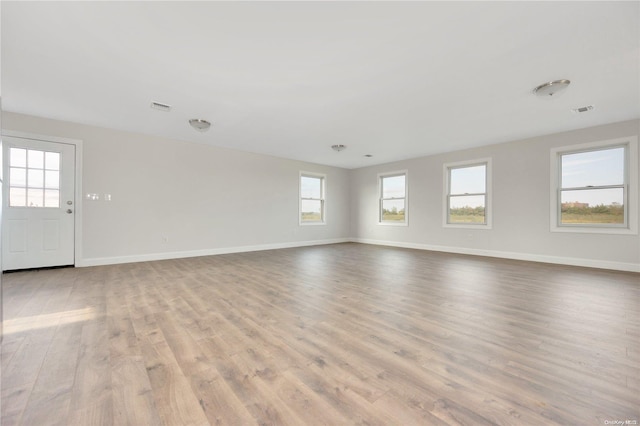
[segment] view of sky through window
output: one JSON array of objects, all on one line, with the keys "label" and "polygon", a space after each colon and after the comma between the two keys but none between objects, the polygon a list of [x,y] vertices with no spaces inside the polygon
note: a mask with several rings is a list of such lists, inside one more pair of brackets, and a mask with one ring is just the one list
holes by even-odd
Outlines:
[{"label": "view of sky through window", "polygon": [[479,193],[484,193],[486,186],[485,178],[486,174],[486,165],[477,165],[479,166],[456,168],[451,169],[450,190],[450,194],[455,195]]},{"label": "view of sky through window", "polygon": [[405,198],[405,175],[400,175],[398,176],[384,177],[382,184],[382,198],[388,199],[389,198]]},{"label": "view of sky through window", "polygon": [[[562,155],[561,163],[562,171],[561,188],[581,188],[614,185],[622,185],[624,181],[624,161],[625,149],[621,147]],[[573,202],[587,203],[591,206],[604,205],[610,205],[614,203],[623,204],[623,192],[621,188],[608,189],[569,191],[563,191],[562,198],[562,203]]]},{"label": "view of sky through window", "polygon": [[473,207],[484,207],[485,203],[485,199],[484,195],[465,195],[468,194],[484,194],[486,191],[486,164],[476,166],[455,168],[450,169],[450,195],[453,195],[450,199],[450,208]]},{"label": "view of sky through window", "polygon": [[307,176],[302,175],[300,179],[300,188],[301,204],[300,219],[302,223],[315,222],[323,222],[323,177]]},{"label": "view of sky through window", "polygon": [[301,198],[313,198],[317,199],[321,198],[321,179],[315,177],[301,176]]},{"label": "view of sky through window", "polygon": [[400,174],[402,175],[381,176],[381,216],[380,218],[382,222],[405,222],[406,218],[405,212],[406,204],[406,174]]}]

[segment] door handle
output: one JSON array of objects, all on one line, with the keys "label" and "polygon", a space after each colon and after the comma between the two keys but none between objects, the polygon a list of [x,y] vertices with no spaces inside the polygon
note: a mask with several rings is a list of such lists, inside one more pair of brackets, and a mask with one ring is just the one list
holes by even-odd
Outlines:
[{"label": "door handle", "polygon": [[72,209],[67,209],[66,212],[67,214],[71,214],[73,212]]}]

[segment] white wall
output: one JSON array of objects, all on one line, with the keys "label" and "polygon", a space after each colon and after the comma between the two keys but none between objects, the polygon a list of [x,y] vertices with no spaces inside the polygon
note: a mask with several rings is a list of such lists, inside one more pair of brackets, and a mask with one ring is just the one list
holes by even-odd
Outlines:
[{"label": "white wall", "polygon": [[[627,270],[640,271],[640,236],[634,235],[551,233],[549,224],[550,148],[605,140],[640,134],[640,120],[636,120],[359,169],[348,170],[125,132],[4,112],[3,129],[83,140],[83,193],[112,193],[113,201],[83,202],[82,256],[77,265],[112,263],[220,253],[253,249],[282,247],[348,240],[484,255]],[[493,228],[489,230],[442,228],[443,163],[477,159],[491,157],[493,164]],[[378,193],[377,173],[408,169],[409,181],[409,227],[377,225]],[[300,170],[327,174],[327,226],[299,226],[298,221],[298,176]]]},{"label": "white wall", "polygon": [[[112,194],[112,202],[82,200],[82,259],[75,260],[79,266],[230,252],[240,250],[293,246],[346,240],[350,235],[348,170],[131,133],[5,112],[2,123],[5,130],[83,140],[83,193]],[[323,226],[300,226],[298,220],[299,174],[300,170],[327,174],[327,224]]]},{"label": "white wall", "polygon": [[[351,172],[351,235],[356,241],[475,254],[629,270],[640,272],[640,239],[638,235],[626,235],[559,233],[550,233],[550,148],[640,135],[640,120],[629,121],[501,144],[358,169]],[[493,177],[493,226],[490,230],[443,228],[443,163],[477,159],[492,157]],[[378,192],[377,173],[408,169],[409,207],[409,227],[378,225]],[[634,190],[638,191],[637,181]]]}]

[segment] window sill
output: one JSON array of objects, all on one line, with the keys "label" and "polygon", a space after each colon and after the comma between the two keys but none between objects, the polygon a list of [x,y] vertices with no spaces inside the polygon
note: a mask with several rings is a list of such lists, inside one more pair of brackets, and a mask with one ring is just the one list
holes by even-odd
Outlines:
[{"label": "window sill", "polygon": [[313,226],[326,225],[326,222],[300,222],[299,225],[302,226]]},{"label": "window sill", "polygon": [[406,222],[399,223],[387,222],[379,222],[376,224],[384,226],[408,226],[408,223]]},{"label": "window sill", "polygon": [[612,228],[602,227],[570,226],[552,226],[550,230],[551,232],[566,233],[584,233],[599,234],[622,235],[638,235],[637,229],[610,227]]},{"label": "window sill", "polygon": [[444,223],[446,224],[442,224],[443,228],[449,228],[468,229],[487,230],[491,230],[492,226],[488,224],[455,224]]}]

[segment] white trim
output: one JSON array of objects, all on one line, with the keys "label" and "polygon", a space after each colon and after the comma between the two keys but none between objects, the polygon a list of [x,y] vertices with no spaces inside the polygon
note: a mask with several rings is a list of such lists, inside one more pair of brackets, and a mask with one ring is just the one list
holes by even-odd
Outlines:
[{"label": "white trim", "polygon": [[13,137],[32,140],[50,142],[58,143],[77,144],[82,144],[83,140],[68,138],[37,134],[30,133],[19,131],[8,130],[2,129],[2,136]]},{"label": "white trim", "polygon": [[[638,136],[633,136],[567,146],[552,148],[550,152],[550,232],[613,234],[638,235],[638,187],[640,183],[638,179]],[[587,151],[625,145],[628,147],[626,156],[627,178],[627,227],[611,227],[593,225],[589,226],[560,226],[558,214],[558,190],[560,178],[560,165],[558,160],[560,154],[583,151]]]},{"label": "white trim", "polygon": [[581,258],[562,257],[529,253],[511,252],[491,250],[422,244],[358,238],[352,238],[351,242],[366,244],[387,246],[451,253],[469,255],[480,256],[545,263],[614,270],[629,272],[636,272],[640,273],[640,265],[636,263],[631,263]]},{"label": "white trim", "polygon": [[297,242],[279,243],[186,251],[148,254],[117,257],[94,258],[84,259],[83,264],[75,266],[85,267],[129,263],[153,261],[194,257],[259,251],[344,243],[348,242],[442,252],[536,262],[594,268],[615,270],[640,273],[640,265],[632,263],[542,255],[537,254],[466,248],[379,240],[359,238],[337,238],[331,239]]},{"label": "white trim", "polygon": [[[299,207],[298,214],[298,220],[299,226],[327,225],[327,219],[326,215],[327,211],[326,206],[326,193],[327,178],[326,174],[302,171],[300,170],[298,180],[299,187],[298,194]],[[321,178],[321,203],[322,207],[321,216],[321,221],[307,222],[302,222],[302,195],[301,180],[303,176],[306,177],[317,178]]]},{"label": "white trim", "polygon": [[35,134],[20,131],[6,130],[2,130],[1,137],[12,137],[24,139],[48,142],[68,144],[75,146],[75,193],[74,238],[74,262],[75,266],[82,266],[82,246],[83,237],[82,232],[83,210],[82,184],[83,170],[83,140],[45,135]]},{"label": "white trim", "polygon": [[[408,169],[404,169],[391,172],[377,173],[378,185],[378,207],[377,218],[378,216],[377,224],[384,226],[408,226],[409,212],[408,200],[409,198],[409,184]],[[405,188],[404,205],[405,217],[403,222],[382,221],[382,178],[400,176],[405,175]]]},{"label": "white trim", "polygon": [[[456,162],[443,163],[443,201],[442,224],[443,228],[459,228],[485,230],[492,230],[492,218],[493,214],[492,195],[493,191],[492,182],[492,157]],[[452,168],[460,168],[484,165],[486,164],[485,192],[486,196],[485,203],[485,224],[473,224],[451,223],[447,223],[448,213],[449,177],[449,170]]]},{"label": "white trim", "polygon": [[348,238],[335,238],[333,239],[304,241],[298,242],[275,243],[246,246],[242,246],[219,248],[173,252],[157,253],[125,256],[92,258],[84,259],[81,265],[75,265],[84,267],[141,262],[164,260],[227,254],[282,249],[311,246],[344,243],[352,241]]}]

